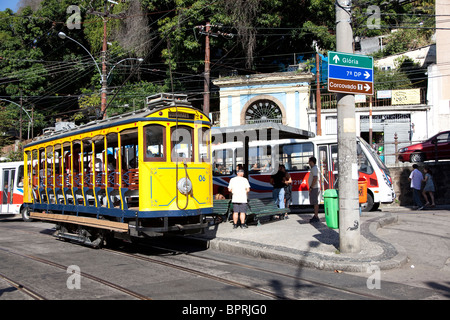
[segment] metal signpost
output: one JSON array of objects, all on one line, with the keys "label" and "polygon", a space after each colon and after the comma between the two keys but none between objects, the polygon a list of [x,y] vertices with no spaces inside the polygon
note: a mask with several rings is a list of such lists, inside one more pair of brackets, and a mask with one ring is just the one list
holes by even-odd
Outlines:
[{"label": "metal signpost", "polygon": [[328,70],[328,91],[333,92],[372,95],[374,94],[373,77],[373,58],[369,56],[360,55],[338,52],[329,51],[328,54],[329,61]]}]

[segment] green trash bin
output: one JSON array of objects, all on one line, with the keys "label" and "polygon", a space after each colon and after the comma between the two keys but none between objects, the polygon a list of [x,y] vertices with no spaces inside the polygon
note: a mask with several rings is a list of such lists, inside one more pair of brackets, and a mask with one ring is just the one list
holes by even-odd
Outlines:
[{"label": "green trash bin", "polygon": [[323,195],[324,199],[324,207],[325,213],[326,223],[328,227],[334,229],[338,229],[339,227],[339,211],[338,194],[337,190],[333,189],[328,189],[326,190],[325,190]]}]

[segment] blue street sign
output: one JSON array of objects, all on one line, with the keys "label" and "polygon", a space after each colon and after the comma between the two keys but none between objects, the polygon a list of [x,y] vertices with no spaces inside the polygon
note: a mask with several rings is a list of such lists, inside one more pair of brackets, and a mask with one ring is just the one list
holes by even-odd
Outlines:
[{"label": "blue street sign", "polygon": [[372,95],[374,94],[374,87],[373,58],[369,56],[338,52],[329,51],[328,54],[329,61],[328,68],[328,90],[331,92]]},{"label": "blue street sign", "polygon": [[348,80],[355,80],[373,82],[373,70],[371,69],[362,68],[345,66],[331,65],[330,63],[329,68],[329,78]]}]

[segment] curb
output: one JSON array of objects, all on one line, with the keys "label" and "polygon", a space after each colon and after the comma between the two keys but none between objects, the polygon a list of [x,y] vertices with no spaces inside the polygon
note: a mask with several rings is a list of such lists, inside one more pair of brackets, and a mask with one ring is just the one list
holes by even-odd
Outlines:
[{"label": "curb", "polygon": [[366,238],[369,242],[374,242],[383,249],[383,253],[377,256],[371,257],[362,257],[357,254],[341,254],[327,255],[319,253],[293,249],[277,246],[265,245],[255,242],[242,240],[238,241],[233,239],[225,238],[217,238],[209,240],[196,238],[198,240],[206,242],[207,248],[233,254],[237,254],[287,263],[299,266],[331,271],[337,270],[351,272],[368,272],[372,266],[376,266],[382,270],[398,268],[407,263],[407,255],[404,248],[395,244],[389,243],[377,237],[376,234],[378,229],[391,224],[398,222],[398,217],[388,214],[381,218],[375,218],[377,221],[368,221],[362,224],[361,229],[361,235]]}]

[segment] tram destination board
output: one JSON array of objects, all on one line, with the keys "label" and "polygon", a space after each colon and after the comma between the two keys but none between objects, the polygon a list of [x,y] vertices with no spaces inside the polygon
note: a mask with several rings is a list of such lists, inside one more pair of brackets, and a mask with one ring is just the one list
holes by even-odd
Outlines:
[{"label": "tram destination board", "polygon": [[328,91],[333,92],[372,95],[374,94],[373,73],[373,58],[369,56],[329,51],[328,54]]}]

